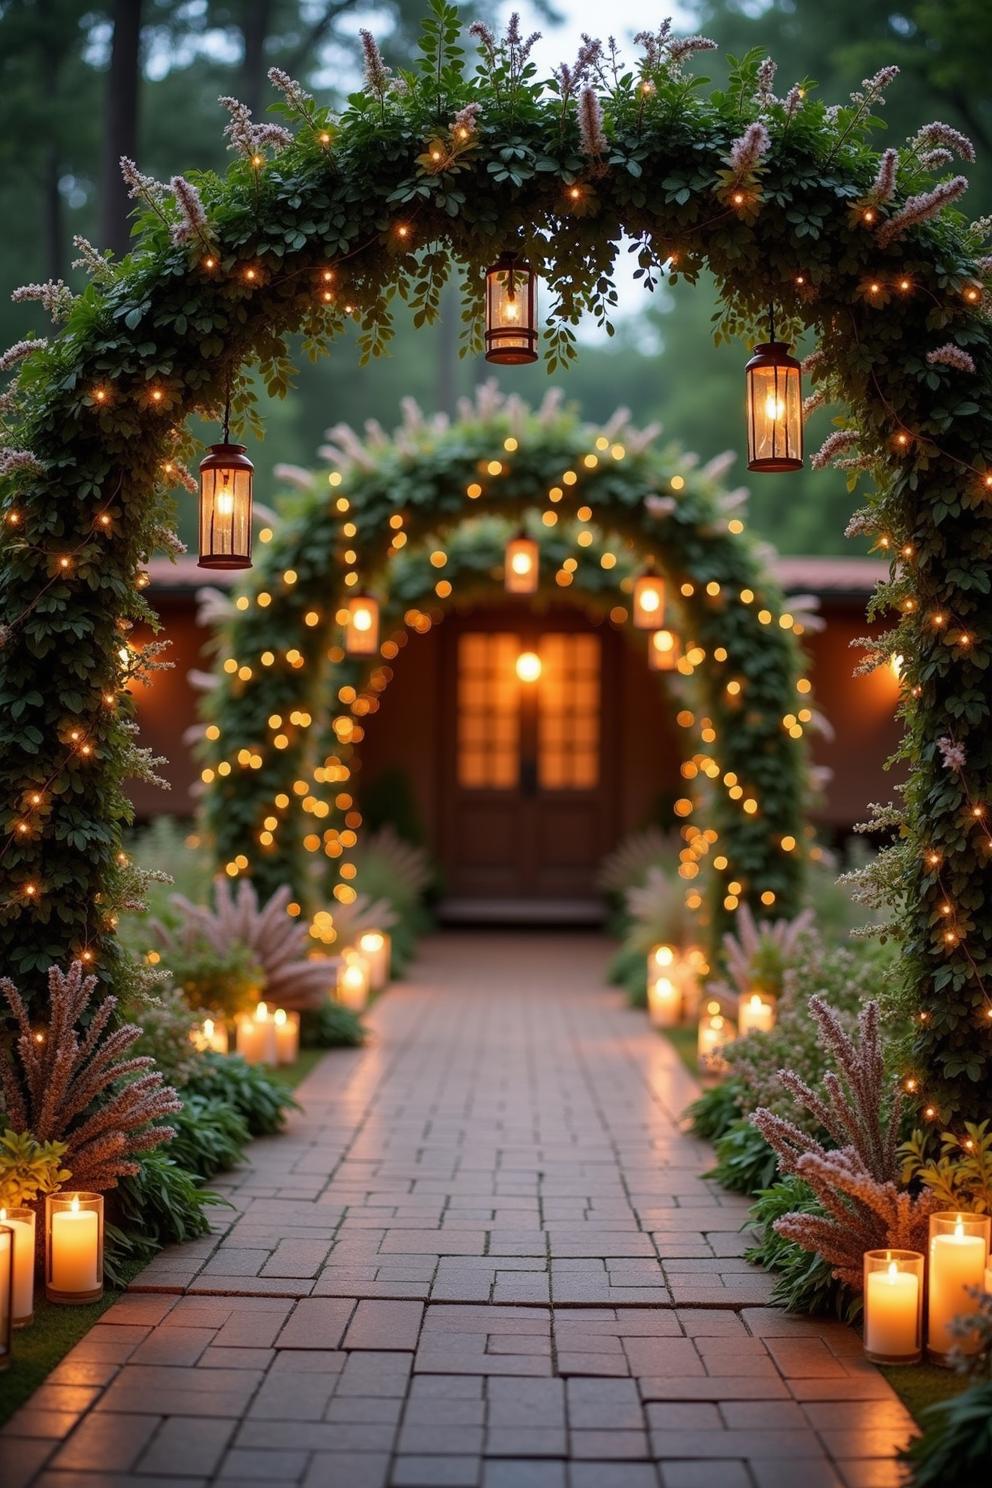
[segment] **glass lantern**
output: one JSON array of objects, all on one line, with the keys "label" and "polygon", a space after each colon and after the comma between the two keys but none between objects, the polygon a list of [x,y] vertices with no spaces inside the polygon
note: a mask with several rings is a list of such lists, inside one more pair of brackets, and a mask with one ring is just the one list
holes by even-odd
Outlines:
[{"label": "glass lantern", "polygon": [[[34,1290],[36,1247],[36,1215],[34,1210],[25,1206],[8,1208],[0,1208],[0,1225],[10,1229],[12,1236],[12,1326],[17,1329],[28,1326],[34,1319]],[[2,1264],[0,1264],[0,1289],[2,1289]]]},{"label": "glass lantern", "polygon": [[71,1305],[85,1304],[99,1299],[103,1292],[104,1205],[101,1193],[60,1191],[46,1196],[46,1252],[45,1256],[46,1298],[52,1302]]},{"label": "glass lantern", "polygon": [[678,637],[671,629],[661,628],[653,631],[649,639],[648,652],[649,669],[657,671],[668,671],[675,670],[681,654],[681,647]]},{"label": "glass lantern", "polygon": [[198,566],[210,569],[246,569],[251,567],[253,466],[241,444],[220,443],[211,447],[200,464],[199,533],[199,553]]},{"label": "glass lantern", "polygon": [[877,1364],[902,1365],[918,1363],[922,1356],[922,1325],[924,1278],[924,1255],[918,1252],[898,1249],[881,1249],[864,1252],[864,1351],[867,1359]]},{"label": "glass lantern", "polygon": [[785,472],[801,469],[803,462],[802,399],[800,362],[790,355],[787,343],[772,340],[758,345],[746,366],[748,470],[755,472]]},{"label": "glass lantern", "polygon": [[346,951],[342,957],[338,966],[336,990],[337,1000],[345,1007],[356,1013],[361,1012],[367,1004],[370,990],[370,968],[365,955],[352,951]]},{"label": "glass lantern", "polygon": [[539,551],[537,542],[521,531],[507,543],[505,555],[504,578],[506,592],[511,594],[528,595],[537,592],[539,577]]},{"label": "glass lantern", "polygon": [[348,603],[348,618],[345,630],[345,651],[352,656],[371,656],[377,654],[379,642],[379,602],[372,596],[364,594],[352,597]]},{"label": "glass lantern", "polygon": [[504,252],[486,272],[486,305],[485,356],[487,361],[498,364],[515,364],[530,363],[537,360],[536,289],[536,276],[528,263],[513,252]]},{"label": "glass lantern", "polygon": [[712,998],[707,1003],[699,1018],[697,1036],[697,1057],[700,1074],[714,1076],[726,1074],[729,1067],[722,1051],[727,1044],[736,1039],[736,1028],[732,1021],[726,1018],[718,1001]]},{"label": "glass lantern", "polygon": [[656,631],[662,627],[665,613],[665,580],[649,565],[634,581],[633,591],[632,612],[633,624],[638,629]]},{"label": "glass lantern", "polygon": [[983,1291],[990,1241],[990,1216],[970,1212],[950,1210],[934,1212],[929,1219],[928,1308],[927,1351],[929,1361],[945,1367],[950,1365],[952,1350],[966,1354],[976,1352],[979,1345],[977,1337],[970,1339],[950,1327],[954,1320],[976,1313],[980,1307],[972,1291]]},{"label": "glass lantern", "polygon": [[738,1033],[741,1038],[753,1033],[770,1032],[774,1026],[776,1019],[776,999],[760,990],[753,990],[740,993],[738,1000]]}]

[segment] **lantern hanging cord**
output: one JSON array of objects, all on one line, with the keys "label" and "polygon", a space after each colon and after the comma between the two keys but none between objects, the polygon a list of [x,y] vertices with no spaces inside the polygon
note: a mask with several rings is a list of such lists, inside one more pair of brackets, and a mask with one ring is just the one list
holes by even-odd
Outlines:
[{"label": "lantern hanging cord", "polygon": [[770,301],[768,307],[769,323],[770,341],[774,344],[775,338],[774,303]]},{"label": "lantern hanging cord", "polygon": [[228,370],[223,425],[223,441],[226,445],[230,443],[230,424],[231,402],[231,382],[232,382],[230,370]]}]

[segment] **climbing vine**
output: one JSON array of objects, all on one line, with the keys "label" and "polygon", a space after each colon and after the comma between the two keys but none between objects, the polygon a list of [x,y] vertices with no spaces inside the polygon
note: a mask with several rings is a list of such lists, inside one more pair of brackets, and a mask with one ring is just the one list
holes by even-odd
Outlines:
[{"label": "climbing vine", "polygon": [[[573,326],[584,312],[607,324],[616,298],[613,270],[626,233],[644,285],[714,273],[724,304],[718,335],[753,335],[774,300],[781,334],[809,326],[820,340],[811,371],[817,400],[837,403],[838,429],[813,463],[836,461],[872,487],[857,529],[873,534],[893,565],[879,602],[900,617],[885,647],[902,655],[908,776],[895,854],[881,865],[905,942],[900,974],[916,1026],[914,1087],[934,1111],[974,1113],[992,1072],[992,911],[988,908],[986,804],[992,779],[987,596],[992,586],[992,415],[989,397],[988,219],[968,227],[954,208],[968,183],[946,168],[974,154],[968,141],[942,124],[927,125],[906,145],[876,153],[868,142],[894,69],[883,69],[842,107],[827,106],[804,81],[777,97],[772,63],[752,54],[732,65],[727,87],[707,94],[687,61],[707,44],[673,38],[668,27],[640,38],[632,65],[593,41],[550,79],[539,79],[523,39],[473,27],[481,60],[469,64],[456,11],[434,0],[418,68],[393,78],[366,37],[366,84],[336,119],[275,70],[282,124],[257,124],[236,100],[226,101],[234,161],[226,177],[175,177],[167,188],[124,166],[138,209],[134,252],[118,265],[84,242],[79,248],[93,281],[79,298],[52,284],[24,290],[65,324],[51,342],[35,336],[0,357],[17,379],[3,395],[0,711],[0,799],[3,815],[0,961],[27,987],[54,960],[81,953],[105,976],[122,975],[113,930],[119,913],[140,897],[141,883],[120,852],[128,776],[152,765],[136,748],[126,681],[136,665],[126,633],[148,615],[142,567],[155,550],[171,547],[172,488],[193,448],[183,424],[194,411],[215,418],[231,374],[254,362],[270,392],[284,392],[292,380],[287,337],[300,332],[308,354],[320,355],[349,320],[359,325],[363,358],[385,349],[397,298],[429,321],[455,264],[461,269],[466,350],[478,349],[483,267],[510,244],[529,256],[549,307],[543,346],[549,370],[575,353]],[[252,418],[246,380],[236,379],[235,419]],[[965,766],[947,767],[940,740],[949,741]]]}]

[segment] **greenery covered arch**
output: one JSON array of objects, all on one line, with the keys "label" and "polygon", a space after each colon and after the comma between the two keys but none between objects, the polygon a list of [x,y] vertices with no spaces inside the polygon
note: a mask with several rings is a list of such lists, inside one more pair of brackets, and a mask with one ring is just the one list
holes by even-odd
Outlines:
[{"label": "greenery covered arch", "polygon": [[[764,562],[764,548],[745,535],[738,509],[743,492],[727,492],[717,466],[702,470],[678,449],[651,450],[651,434],[628,429],[622,412],[601,430],[584,427],[551,396],[537,414],[485,387],[456,424],[426,423],[412,405],[397,436],[360,442],[348,429],[335,430],[336,466],[300,492],[265,536],[257,562],[216,639],[217,661],[205,708],[205,816],[218,863],[232,878],[246,872],[270,891],[288,881],[308,912],[354,896],[358,815],[351,756],[409,631],[426,628],[450,606],[471,603],[502,585],[503,544],[524,517],[542,546],[542,587],[534,603],[565,594],[623,625],[634,569],[650,558],[666,578],[686,648],[676,677],[685,703],[676,714],[686,736],[683,863],[689,905],[719,928],[741,901],[763,914],[796,913],[803,873],[807,779],[803,733],[815,716],[797,638],[804,617],[791,613]],[[358,589],[375,592],[382,601],[383,654],[363,663],[342,651],[341,608]]]},{"label": "greenery covered arch", "polygon": [[816,459],[866,471],[875,485],[857,527],[875,535],[893,563],[880,603],[896,607],[899,628],[881,650],[902,654],[909,771],[896,848],[881,862],[878,889],[896,906],[905,1012],[915,1031],[908,1079],[939,1114],[978,1108],[992,1072],[992,898],[987,894],[992,778],[987,597],[992,590],[992,435],[985,219],[969,228],[953,208],[968,183],[945,168],[974,150],[957,132],[937,123],[879,156],[867,140],[893,69],[884,69],[841,107],[826,107],[807,83],[775,96],[773,65],[752,54],[731,67],[728,87],[705,95],[687,60],[705,43],[675,39],[667,26],[644,38],[630,67],[598,43],[584,44],[577,62],[542,81],[515,31],[499,41],[477,24],[478,60],[467,66],[458,12],[434,0],[416,70],[393,79],[368,37],[365,86],[336,119],[275,70],[288,127],[255,123],[241,106],[230,106],[229,142],[237,157],[226,177],[174,178],[167,189],[124,162],[129,187],[140,204],[134,252],[118,266],[81,244],[93,281],[81,298],[54,284],[30,290],[65,326],[50,344],[36,337],[3,354],[0,372],[19,371],[3,402],[0,706],[0,800],[4,815],[1,965],[29,986],[50,962],[82,954],[108,978],[121,973],[116,916],[141,896],[141,880],[121,853],[128,776],[151,767],[135,747],[126,681],[138,662],[124,646],[128,626],[148,617],[142,564],[171,539],[172,487],[192,447],[183,426],[193,412],[215,416],[234,378],[236,425],[248,410],[242,365],[254,362],[273,393],[289,386],[288,336],[297,331],[316,355],[353,319],[367,356],[385,347],[397,297],[431,319],[453,262],[462,266],[467,348],[478,349],[483,268],[511,243],[530,256],[551,306],[544,338],[548,368],[574,353],[573,324],[584,311],[606,321],[616,297],[612,271],[626,233],[646,285],[712,270],[725,304],[720,330],[764,340],[767,304],[774,300],[780,333],[815,332],[817,397],[838,403],[840,427]]}]

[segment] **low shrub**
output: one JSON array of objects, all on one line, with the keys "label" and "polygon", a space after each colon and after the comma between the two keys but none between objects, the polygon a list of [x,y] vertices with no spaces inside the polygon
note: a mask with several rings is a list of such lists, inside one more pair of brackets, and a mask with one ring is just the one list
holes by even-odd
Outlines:
[{"label": "low shrub", "polygon": [[288,1109],[296,1109],[296,1103],[286,1086],[271,1077],[261,1066],[249,1065],[238,1055],[219,1055],[208,1052],[202,1055],[198,1072],[186,1087],[185,1096],[198,1095],[215,1098],[225,1102],[239,1114],[251,1136],[273,1135],[282,1129]]},{"label": "low shrub", "polygon": [[759,1233],[756,1242],[746,1253],[746,1259],[775,1274],[772,1302],[790,1312],[808,1315],[830,1315],[851,1323],[860,1315],[861,1298],[833,1277],[831,1265],[820,1256],[812,1254],[777,1232],[775,1222],[789,1214],[800,1213],[819,1218],[825,1217],[825,1212],[806,1183],[793,1174],[780,1179],[758,1194],[750,1212],[750,1220]]},{"label": "low shrub", "polygon": [[929,1406],[921,1413],[920,1423],[923,1429],[902,1455],[909,1468],[911,1488],[975,1488],[976,1484],[987,1480],[992,1456],[992,1380],[985,1380],[973,1385],[955,1397]]},{"label": "low shrub", "polygon": [[710,1087],[687,1108],[686,1115],[689,1119],[692,1132],[703,1139],[713,1142],[723,1136],[741,1118],[744,1093],[739,1079],[732,1076],[718,1084]]},{"label": "low shrub", "polygon": [[198,1179],[163,1151],[157,1149],[141,1155],[136,1173],[122,1177],[108,1198],[108,1222],[106,1227],[105,1274],[112,1285],[120,1285],[135,1262],[144,1262],[168,1244],[187,1242],[210,1232],[208,1208],[226,1202],[213,1192],[202,1187]]},{"label": "low shrub", "polygon": [[176,1133],[168,1152],[177,1164],[201,1181],[238,1165],[251,1138],[244,1115],[222,1096],[209,1096],[186,1090],[183,1108],[174,1122]]},{"label": "low shrub", "polygon": [[728,1190],[750,1195],[767,1188],[774,1180],[778,1167],[776,1155],[748,1118],[737,1118],[715,1140],[716,1163],[706,1176],[715,1180]]},{"label": "low shrub", "polygon": [[366,1031],[358,1016],[340,1003],[326,1001],[317,1009],[304,1011],[301,1020],[301,1043],[308,1048],[359,1047],[365,1040]]}]

